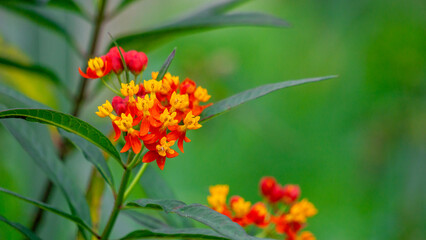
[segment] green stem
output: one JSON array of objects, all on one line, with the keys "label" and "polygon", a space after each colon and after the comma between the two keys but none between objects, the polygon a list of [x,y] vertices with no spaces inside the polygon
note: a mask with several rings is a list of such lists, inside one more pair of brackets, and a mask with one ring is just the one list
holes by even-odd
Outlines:
[{"label": "green stem", "polygon": [[139,181],[142,176],[148,165],[148,163],[143,163],[143,164],[139,170],[137,174],[133,180],[130,185],[125,192],[124,196],[124,200],[127,199],[128,196],[132,190],[136,185]]},{"label": "green stem", "polygon": [[[101,240],[105,240],[108,239],[116,220],[119,212],[122,206],[122,204],[124,200],[124,195],[127,185],[129,179],[131,175],[131,169],[127,167],[124,171],[117,196],[110,216],[107,224],[102,234],[101,239]],[[127,163],[128,164],[129,164],[131,159],[132,159],[132,155],[130,151],[129,153]]]},{"label": "green stem", "polygon": [[107,83],[106,82],[102,77],[101,80],[105,86],[113,92],[118,95],[121,95],[121,93],[112,87]]}]

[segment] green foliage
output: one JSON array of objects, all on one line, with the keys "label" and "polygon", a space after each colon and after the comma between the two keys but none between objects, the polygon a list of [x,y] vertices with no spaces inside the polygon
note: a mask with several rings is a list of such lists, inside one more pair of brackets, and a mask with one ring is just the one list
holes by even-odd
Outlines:
[{"label": "green foliage", "polygon": [[206,239],[228,239],[217,233],[209,229],[191,228],[185,229],[162,229],[142,230],[138,230],[131,233],[120,239],[132,239],[151,238],[160,239],[167,238],[167,239],[171,238],[175,238]]},{"label": "green foliage", "polygon": [[38,236],[29,229],[22,225],[18,223],[10,221],[3,216],[0,215],[0,221],[2,221],[7,224],[11,227],[22,233],[24,236],[30,240],[42,240]]},{"label": "green foliage", "polygon": [[162,80],[165,74],[166,74],[169,67],[174,58],[176,50],[176,48],[175,48],[168,57],[162,66],[158,73],[157,79],[160,80]]},{"label": "green foliage", "polygon": [[77,118],[70,115],[58,112],[52,110],[38,109],[16,109],[12,110],[8,110],[0,112],[0,118],[20,118],[24,119],[28,121],[32,121],[55,126],[75,134],[81,137],[94,144],[100,148],[108,153],[116,160],[122,165],[123,165],[120,158],[119,153],[106,136],[105,136],[98,130],[89,124]]},{"label": "green foliage", "polygon": [[57,8],[75,13],[82,17],[86,17],[81,9],[77,3],[76,3],[72,0],[49,0],[45,1],[37,0],[20,0],[19,2],[15,0],[2,0],[2,4],[6,4],[4,3],[10,4],[12,3],[18,5],[26,5],[34,7],[43,7],[45,6],[50,7]]},{"label": "green foliage", "polygon": [[71,215],[58,209],[41,202],[25,197],[6,189],[0,187],[0,192],[2,192],[12,196],[29,203],[32,204],[37,207],[53,213],[74,222],[80,226],[88,230],[93,233],[93,232],[89,225],[81,219],[73,215]]},{"label": "green foliage", "polygon": [[325,77],[315,78],[290,81],[286,81],[272,84],[268,84],[252,89],[242,92],[220,101],[216,103],[212,106],[206,109],[201,115],[201,121],[199,122],[204,122],[212,118],[230,110],[235,107],[246,102],[260,97],[277,90],[289,87],[307,83],[320,81],[336,77],[337,76],[329,76]]},{"label": "green foliage", "polygon": [[251,239],[252,237],[248,235],[243,228],[236,223],[232,221],[226,216],[215,211],[203,205],[197,204],[193,204],[187,205],[180,201],[175,200],[153,199],[141,199],[128,203],[128,206],[132,207],[136,207],[156,209],[162,210],[168,213],[174,213],[180,216],[192,219],[202,223],[210,227],[217,232],[228,238],[236,240],[240,239],[243,240]]}]

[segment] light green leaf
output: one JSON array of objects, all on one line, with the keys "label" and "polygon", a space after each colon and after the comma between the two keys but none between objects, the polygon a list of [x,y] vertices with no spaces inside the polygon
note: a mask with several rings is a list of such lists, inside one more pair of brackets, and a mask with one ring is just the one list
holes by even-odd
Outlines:
[{"label": "light green leaf", "polygon": [[128,206],[133,207],[138,207],[156,209],[162,210],[168,213],[174,213],[182,217],[193,219],[206,225],[210,227],[217,232],[227,238],[237,240],[244,240],[253,239],[253,237],[249,236],[241,226],[234,222],[228,217],[213,210],[203,205],[197,204],[193,204],[187,205],[181,201],[173,200],[140,199],[132,202],[128,203]]},{"label": "light green leaf", "polygon": [[169,226],[164,223],[160,220],[152,216],[138,212],[130,210],[125,210],[127,211],[122,211],[120,212],[129,217],[139,224],[145,228],[150,229],[157,229],[168,228]]},{"label": "light green leaf", "polygon": [[120,4],[117,7],[114,14],[115,15],[122,11],[122,10],[130,4],[137,1],[138,0],[122,0]]},{"label": "light green leaf", "polygon": [[59,133],[64,137],[70,140],[73,145],[82,152],[86,160],[92,163],[99,172],[109,186],[114,189],[114,183],[112,174],[104,157],[99,149],[92,144],[91,144],[83,138],[69,132],[59,129]]},{"label": "light green leaf", "polygon": [[2,84],[0,84],[0,102],[10,108],[15,107],[32,107],[44,109],[48,109],[50,108],[41,103],[29,98],[23,94]]},{"label": "light green leaf", "polygon": [[31,73],[35,73],[47,78],[48,79],[53,83],[57,85],[62,83],[58,76],[51,70],[45,67],[40,65],[36,65],[28,64],[23,63],[1,57],[0,58],[0,65],[5,65],[3,66],[11,67],[26,71]]},{"label": "light green leaf", "polygon": [[4,222],[15,229],[23,234],[27,239],[34,240],[42,240],[38,236],[29,229],[26,227],[18,223],[10,221],[3,216],[0,215],[0,221],[2,221]]},{"label": "light green leaf", "polygon": [[20,118],[24,119],[28,121],[32,121],[52,125],[58,127],[82,137],[107,152],[123,166],[124,166],[121,160],[118,152],[106,136],[105,136],[98,130],[89,124],[73,116],[55,111],[51,110],[41,109],[13,109],[13,110],[0,111],[0,118]]},{"label": "light green leaf", "polygon": [[210,229],[190,228],[175,229],[173,228],[168,228],[164,229],[154,229],[138,230],[131,233],[120,239],[130,239],[153,238],[157,239],[168,238],[201,239],[230,239],[221,235]]},{"label": "light green leaf", "polygon": [[[232,8],[242,3],[246,2],[246,0],[234,0],[232,1],[222,1],[202,9],[177,20],[172,23],[163,25],[138,33],[120,37],[117,40],[124,49],[134,49],[144,51],[149,51],[161,44],[172,40],[177,37],[188,34],[220,28],[238,26],[253,26],[276,27],[287,27],[289,24],[285,21],[279,18],[270,15],[258,13],[236,13],[224,14]],[[109,47],[113,47],[112,43]]]},{"label": "light green leaf", "polygon": [[239,105],[249,101],[260,97],[272,92],[285,88],[313,82],[315,82],[337,77],[338,76],[327,76],[325,77],[321,77],[290,81],[285,81],[277,83],[263,85],[256,88],[245,91],[237,94],[213,104],[212,106],[205,109],[201,115],[201,119],[200,123],[205,122],[210,119],[223,113],[228,111],[233,108]]},{"label": "light green leaf", "polygon": [[48,211],[72,221],[82,227],[88,230],[93,234],[96,235],[87,223],[86,223],[81,219],[75,216],[69,214],[63,211],[53,207],[47,204],[31,199],[18,194],[9,190],[0,187],[0,192],[2,192],[15,197],[29,203],[34,205],[44,210]]},{"label": "light green leaf", "polygon": [[64,27],[63,27],[53,20],[38,12],[28,8],[19,4],[8,3],[0,1],[0,7],[4,7],[6,9],[16,13],[29,20],[57,34],[65,40],[71,47],[73,49],[79,54],[81,54],[76,44],[70,34],[66,31]]},{"label": "light green leaf", "polygon": [[165,74],[166,74],[169,67],[171,63],[174,58],[176,50],[176,48],[175,48],[168,57],[164,63],[159,71],[159,73],[157,77],[157,80],[162,80]]},{"label": "light green leaf", "polygon": [[91,222],[89,210],[86,200],[82,191],[77,187],[75,182],[69,175],[63,164],[56,155],[55,148],[51,140],[49,132],[45,126],[37,125],[18,119],[2,119],[0,121],[11,133],[15,137],[22,147],[46,175],[59,189],[65,198],[67,202],[72,214],[89,223]]},{"label": "light green leaf", "polygon": [[26,4],[30,6],[43,7],[52,7],[57,8],[75,13],[81,16],[81,17],[88,18],[86,17],[81,9],[78,4],[71,0],[20,0],[19,2],[15,0],[2,0],[3,5],[5,3],[11,4],[9,3],[20,4]]},{"label": "light green leaf", "polygon": [[[154,199],[175,199],[177,198],[175,194],[169,184],[165,181],[163,177],[159,172],[158,168],[149,164],[143,176],[139,181],[147,197]],[[175,215],[166,214],[163,212],[161,212],[162,217],[166,220],[169,225],[177,227],[182,227],[186,228],[194,226],[192,222],[185,218],[182,218]]]}]

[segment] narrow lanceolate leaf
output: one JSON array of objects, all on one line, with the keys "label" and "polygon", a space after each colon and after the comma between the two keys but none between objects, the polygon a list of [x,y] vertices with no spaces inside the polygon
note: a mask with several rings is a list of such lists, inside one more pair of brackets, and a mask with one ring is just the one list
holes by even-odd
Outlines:
[{"label": "narrow lanceolate leaf", "polygon": [[249,101],[260,97],[272,92],[285,88],[299,85],[308,83],[315,82],[337,77],[338,76],[327,76],[323,77],[304,79],[291,81],[287,81],[276,83],[263,85],[256,88],[245,91],[237,94],[213,104],[211,107],[205,109],[201,115],[201,123],[206,121],[227,111],[239,105]]},{"label": "narrow lanceolate leaf", "polygon": [[122,0],[118,6],[117,7],[115,11],[117,11],[113,14],[117,14],[130,4],[137,1],[138,0]]},{"label": "narrow lanceolate leaf", "polygon": [[230,239],[223,236],[210,229],[188,228],[179,229],[169,228],[164,229],[138,230],[128,234],[121,240],[128,239],[139,239],[148,238],[153,239],[151,238],[159,239],[165,238],[169,238],[200,239]]},{"label": "narrow lanceolate leaf", "polygon": [[35,73],[44,77],[50,80],[52,83],[57,84],[62,84],[58,76],[51,70],[45,67],[39,65],[27,64],[9,59],[1,57],[0,58],[0,66],[2,65],[4,66],[16,68],[20,70],[26,71],[31,73]]},{"label": "narrow lanceolate leaf", "polygon": [[242,240],[252,239],[252,237],[248,235],[242,227],[236,223],[226,216],[215,211],[203,205],[197,204],[193,204],[187,205],[181,201],[173,200],[140,199],[132,202],[128,203],[128,206],[133,207],[137,207],[157,209],[165,211],[167,213],[174,213],[182,217],[189,218],[202,223],[210,227],[215,231],[222,235],[226,238],[237,240],[241,239]]},{"label": "narrow lanceolate leaf", "polygon": [[138,212],[130,210],[125,210],[127,211],[122,211],[120,212],[129,217],[143,227],[147,229],[160,229],[169,228],[169,226],[160,220],[152,216]]},{"label": "narrow lanceolate leaf", "polygon": [[145,51],[151,50],[163,43],[173,40],[177,37],[202,31],[213,30],[218,28],[240,26],[251,26],[274,27],[286,27],[290,25],[287,22],[279,18],[267,14],[257,13],[227,13],[229,10],[242,3],[247,2],[247,0],[232,0],[228,1],[220,1],[202,9],[189,14],[169,24],[162,25],[142,32],[120,37],[117,40],[124,49],[133,49]]},{"label": "narrow lanceolate leaf", "polygon": [[63,38],[76,52],[80,54],[79,50],[73,39],[70,34],[66,31],[64,27],[63,27],[53,20],[38,12],[24,6],[20,4],[7,3],[3,3],[0,0],[0,7],[3,7],[10,11],[12,11],[33,22],[57,34]]},{"label": "narrow lanceolate leaf", "polygon": [[168,57],[162,66],[157,77],[157,80],[162,80],[165,74],[166,74],[169,67],[171,63],[174,58],[176,50],[176,48],[175,48]]},{"label": "narrow lanceolate leaf", "polygon": [[69,214],[63,211],[44,203],[25,197],[9,190],[0,187],[0,192],[2,192],[15,197],[29,203],[34,205],[37,207],[42,209],[53,213],[74,222],[80,226],[88,230],[94,234],[88,224],[86,223],[81,219],[75,216]]},{"label": "narrow lanceolate leaf", "polygon": [[13,110],[0,111],[0,118],[20,118],[24,119],[28,121],[32,121],[55,126],[63,129],[67,131],[75,134],[81,137],[94,144],[108,153],[114,158],[122,165],[124,164],[121,161],[120,156],[118,152],[106,136],[104,135],[98,130],[89,124],[73,116],[55,111],[51,110],[41,109],[13,109]]},{"label": "narrow lanceolate leaf", "polygon": [[19,0],[21,1],[13,0],[2,0],[1,3],[4,4],[4,3],[25,4],[30,6],[41,7],[48,7],[57,8],[75,13],[81,16],[81,17],[88,18],[84,14],[80,7],[72,0]]},{"label": "narrow lanceolate leaf", "polygon": [[2,221],[7,224],[11,227],[15,229],[21,233],[27,238],[25,239],[34,240],[42,240],[38,236],[29,229],[26,227],[18,223],[10,221],[3,216],[0,215],[0,221]]},{"label": "narrow lanceolate leaf", "polygon": [[[90,224],[91,222],[89,208],[83,193],[76,184],[75,180],[70,177],[69,173],[63,164],[59,159],[56,152],[48,130],[45,126],[32,123],[19,119],[1,119],[0,121],[15,138],[31,158],[40,168],[46,175],[58,188],[66,200],[72,214]],[[0,104],[0,110],[4,108]],[[82,232],[84,230],[79,227]],[[86,232],[84,236],[87,236]]]},{"label": "narrow lanceolate leaf", "polygon": [[[177,198],[173,190],[170,186],[165,180],[164,178],[159,172],[158,168],[149,165],[146,170],[143,176],[139,181],[142,187],[148,198],[155,199],[175,199]],[[185,218],[180,217],[176,215],[167,214],[163,212],[161,212],[162,217],[166,220],[167,223],[172,226],[182,228],[189,228],[194,226],[192,222]]]},{"label": "narrow lanceolate leaf", "polygon": [[73,145],[82,152],[86,160],[92,163],[99,172],[103,178],[111,188],[114,188],[114,183],[113,179],[112,174],[101,151],[95,146],[87,141],[83,138],[69,132],[60,129],[59,132],[62,136],[70,140]]}]

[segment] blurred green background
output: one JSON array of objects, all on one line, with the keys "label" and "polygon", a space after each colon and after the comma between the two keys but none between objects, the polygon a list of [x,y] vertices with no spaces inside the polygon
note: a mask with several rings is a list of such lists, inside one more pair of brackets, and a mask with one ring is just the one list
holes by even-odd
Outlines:
[{"label": "blurred green background", "polygon": [[[167,161],[163,175],[175,191],[179,199],[187,203],[205,203],[209,185],[230,184],[231,194],[238,194],[253,202],[260,200],[257,187],[260,177],[268,175],[276,177],[281,184],[292,183],[301,185],[302,196],[314,202],[320,213],[310,220],[307,228],[320,239],[409,239],[418,240],[426,238],[426,112],[425,55],[426,5],[424,1],[410,0],[345,1],[329,0],[320,1],[256,0],[238,7],[235,11],[258,11],[270,13],[289,21],[292,26],[284,29],[243,27],[221,29],[182,37],[148,53],[149,61],[148,72],[157,70],[173,48],[177,46],[177,54],[169,71],[182,78],[189,77],[208,89],[213,102],[247,89],[266,83],[337,74],[339,78],[283,90],[246,104],[207,123],[199,130],[190,133],[191,143],[185,145],[185,154]],[[0,8],[1,53],[36,62],[50,67],[66,82],[70,89],[76,89],[78,76],[77,68],[85,65],[59,37],[5,10]],[[106,25],[101,34],[102,46],[97,51],[102,55],[109,40],[107,32],[117,35],[169,21],[192,9],[214,1],[184,0],[140,0]],[[5,128],[0,125],[0,186],[37,199],[46,178]],[[62,95],[46,86],[42,79],[21,73],[16,70],[0,67],[0,81],[21,90],[32,97],[62,111],[70,111]],[[0,214],[26,225],[34,210],[32,206],[0,194]],[[86,45],[91,26],[66,12],[48,10],[49,16],[66,25],[82,46]],[[49,239],[71,239],[75,231],[68,222],[50,214],[44,224],[41,236]],[[93,114],[97,106],[112,95],[105,91],[99,96],[94,96],[85,107],[81,117],[108,133],[109,124]],[[75,154],[75,160],[67,161],[67,166],[84,191],[91,166]],[[20,235],[0,222],[0,239],[19,239]],[[106,194],[103,217],[107,216],[111,205],[110,195]],[[121,223],[115,230],[126,232],[130,223],[120,217]],[[52,203],[66,208],[60,195],[56,193]],[[89,12],[93,11],[92,1],[79,1]]]}]

